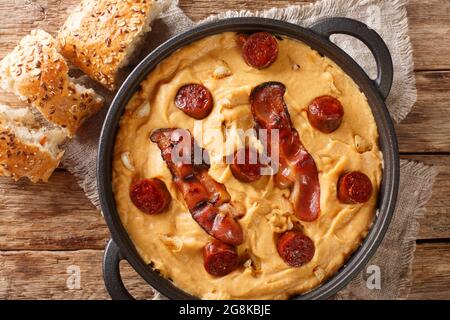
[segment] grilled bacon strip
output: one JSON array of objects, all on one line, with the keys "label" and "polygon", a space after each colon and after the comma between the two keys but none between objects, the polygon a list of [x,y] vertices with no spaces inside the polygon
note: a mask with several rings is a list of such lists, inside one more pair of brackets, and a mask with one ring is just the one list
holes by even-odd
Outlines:
[{"label": "grilled bacon strip", "polygon": [[208,172],[209,164],[205,162],[204,157],[201,159],[196,159],[194,154],[204,155],[205,151],[198,146],[188,130],[172,128],[174,129],[158,129],[151,134],[151,141],[157,144],[161,151],[162,156],[172,174],[174,182],[181,193],[192,216],[197,223],[209,234],[215,238],[227,244],[234,245],[240,245],[243,241],[243,232],[239,223],[233,218],[232,213],[222,209],[229,206],[231,198],[224,185],[219,183],[209,176]]},{"label": "grilled bacon strip", "polygon": [[266,82],[254,88],[251,93],[250,97],[251,109],[257,129],[267,129],[267,144],[268,155],[272,157],[272,161],[276,161],[272,154],[270,137],[274,129],[279,130],[279,169],[275,176],[275,184],[280,188],[291,188],[295,214],[300,219],[304,221],[313,221],[318,218],[320,210],[320,188],[317,168],[314,160],[302,144],[297,130],[293,127],[287,107],[284,100],[284,96],[286,88],[282,83],[276,82]]}]

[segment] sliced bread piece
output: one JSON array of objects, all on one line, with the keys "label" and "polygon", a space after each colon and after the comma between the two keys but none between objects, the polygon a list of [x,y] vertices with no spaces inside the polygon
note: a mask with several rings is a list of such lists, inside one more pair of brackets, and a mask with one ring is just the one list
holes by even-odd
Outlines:
[{"label": "sliced bread piece", "polygon": [[57,50],[56,41],[46,32],[38,29],[32,31],[30,35],[24,37],[16,48],[0,62],[0,85],[4,90],[14,93],[21,99],[29,103],[41,112],[44,118],[68,130],[69,135],[73,135],[81,125],[83,121],[100,110],[103,105],[103,99],[92,90],[75,83],[68,75],[69,68],[65,60]]},{"label": "sliced bread piece", "polygon": [[112,1],[108,0],[82,0],[78,7],[70,15],[58,34],[58,40],[61,52],[70,62],[79,68],[92,78],[110,90],[117,89],[117,76],[119,69],[127,65],[130,57],[147,32],[151,31],[151,23],[170,2],[166,0],[149,0],[145,1],[131,0]]},{"label": "sliced bread piece", "polygon": [[49,129],[41,127],[34,117],[29,108],[12,108],[4,105],[0,105],[0,175],[12,177],[16,181],[25,176],[33,182],[43,181],[47,181],[53,172],[58,166],[64,153],[61,148],[67,137],[67,130],[59,128]]}]

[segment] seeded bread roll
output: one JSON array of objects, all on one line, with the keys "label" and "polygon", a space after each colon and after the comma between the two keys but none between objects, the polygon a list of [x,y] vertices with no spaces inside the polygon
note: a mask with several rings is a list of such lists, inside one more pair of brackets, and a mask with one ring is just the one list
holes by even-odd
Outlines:
[{"label": "seeded bread roll", "polygon": [[58,40],[61,52],[70,62],[79,68],[92,78],[111,90],[117,89],[117,74],[120,68],[128,65],[130,57],[147,32],[151,31],[150,24],[171,1],[163,0],[158,1],[152,0],[123,0],[119,1],[103,0],[83,0],[68,18],[58,34]]},{"label": "seeded bread roll", "polygon": [[69,68],[65,60],[57,50],[56,42],[47,32],[40,30],[33,30],[30,35],[23,38],[18,46],[0,62],[0,86],[5,90],[13,93],[39,110],[46,119],[68,130],[69,135],[73,135],[81,125],[83,121],[100,110],[103,105],[103,99],[92,90],[75,83],[68,75]]},{"label": "seeded bread roll", "polygon": [[40,125],[33,116],[29,108],[11,108],[0,104],[0,176],[8,176],[17,181],[21,178],[26,177],[33,182],[46,181],[57,167],[64,153],[60,148],[66,139],[67,134],[66,130],[60,128],[52,129],[41,128]]}]

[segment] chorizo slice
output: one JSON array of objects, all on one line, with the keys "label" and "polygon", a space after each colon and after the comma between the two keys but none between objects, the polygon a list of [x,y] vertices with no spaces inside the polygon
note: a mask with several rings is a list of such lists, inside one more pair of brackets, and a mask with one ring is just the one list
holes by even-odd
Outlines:
[{"label": "chorizo slice", "polygon": [[370,199],[372,192],[373,187],[371,181],[368,176],[361,172],[353,171],[341,175],[338,181],[338,199],[342,202],[347,204],[364,203]]},{"label": "chorizo slice", "polygon": [[239,258],[235,248],[233,246],[229,245],[217,240],[213,240],[206,245],[203,249],[204,269],[210,274],[216,277],[221,277],[226,275],[232,272],[238,267],[239,263]]},{"label": "chorizo slice", "polygon": [[200,120],[205,118],[211,113],[213,106],[213,98],[211,92],[204,86],[200,84],[186,84],[179,89],[176,95],[175,100],[175,104],[177,107],[179,109],[189,116],[195,119]]},{"label": "chorizo slice", "polygon": [[261,177],[261,173],[262,165],[261,165],[258,152],[254,149],[249,147],[244,147],[235,152],[231,166],[230,164],[230,169],[233,175],[237,180],[248,183],[255,182]]},{"label": "chorizo slice", "polygon": [[176,133],[179,129],[159,129],[152,133],[151,140],[156,143],[161,150],[162,157],[168,166],[172,174],[175,184],[182,195],[189,210],[195,221],[210,235],[226,243],[237,245],[243,243],[243,232],[239,223],[233,218],[231,210],[224,212],[222,205],[228,203],[232,209],[231,202],[231,198],[225,186],[214,180],[208,173],[206,164],[195,164],[190,166],[191,174],[187,176],[173,162],[172,157],[177,155],[176,151],[174,152],[176,145],[182,143],[196,144],[188,130],[181,131],[183,134],[183,140]]},{"label": "chorizo slice", "polygon": [[298,231],[287,231],[280,236],[277,242],[277,250],[280,256],[289,266],[294,267],[299,267],[304,265],[311,261],[314,256],[315,252],[315,247],[313,242],[310,238]]},{"label": "chorizo slice", "polygon": [[296,216],[303,221],[313,221],[318,218],[320,211],[320,187],[317,167],[313,158],[308,152],[301,142],[298,132],[293,126],[284,98],[286,88],[282,83],[276,82],[266,82],[255,87],[252,91],[250,97],[251,109],[256,127],[267,130],[267,136],[272,136],[272,130],[278,130],[279,138],[279,155],[272,154],[271,145],[266,146],[268,153],[272,160],[278,163],[279,167],[274,180],[276,186],[280,188],[292,188],[291,198],[294,203],[294,208]]},{"label": "chorizo slice", "polygon": [[169,205],[171,201],[171,197],[169,192],[164,182],[155,178],[150,179],[143,179],[135,182],[131,185],[130,192],[130,198],[134,205],[141,211],[148,214],[156,214],[160,213],[166,209]]},{"label": "chorizo slice", "polygon": [[236,42],[238,46],[242,48],[247,40],[249,36],[248,34],[240,33],[238,34],[237,34],[236,38]]},{"label": "chorizo slice", "polygon": [[238,41],[243,43],[242,50],[242,55],[244,60],[248,65],[257,69],[263,69],[268,67],[277,59],[278,55],[278,43],[276,38],[271,34],[267,32],[256,32],[245,38],[238,37]]},{"label": "chorizo slice", "polygon": [[324,133],[329,133],[333,132],[339,128],[342,122],[344,114],[344,110],[342,105],[339,100],[331,96],[326,95],[317,98],[312,101],[309,106],[307,110],[308,119],[311,125],[318,130]]}]

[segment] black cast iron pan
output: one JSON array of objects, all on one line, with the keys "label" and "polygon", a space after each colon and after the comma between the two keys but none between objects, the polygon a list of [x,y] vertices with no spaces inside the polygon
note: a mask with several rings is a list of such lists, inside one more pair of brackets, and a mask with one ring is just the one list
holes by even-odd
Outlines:
[{"label": "black cast iron pan", "polygon": [[[97,162],[97,181],[102,210],[113,239],[107,245],[104,258],[103,267],[105,286],[113,299],[129,299],[133,298],[124,286],[120,276],[119,263],[124,259],[153,287],[169,299],[197,299],[180,289],[154,271],[141,259],[121,222],[116,208],[111,185],[113,148],[120,119],[129,100],[140,84],[155,66],[176,50],[188,44],[207,36],[228,31],[242,32],[265,31],[300,40],[338,64],[359,86],[366,96],[373,113],[379,132],[379,142],[384,158],[384,169],[379,197],[378,214],[369,233],[360,247],[334,276],[320,286],[307,293],[291,298],[295,299],[326,299],[344,287],[354,276],[358,274],[374,253],[382,240],[392,217],[395,207],[399,181],[399,164],[398,147],[394,127],[384,101],[390,92],[393,76],[393,66],[389,50],[380,36],[364,24],[347,18],[330,18],[322,20],[307,28],[280,21],[261,18],[250,17],[246,18],[233,18],[199,26],[172,38],[150,53],[135,69],[120,88],[108,112],[102,131]],[[333,34],[346,34],[357,38],[367,45],[375,58],[378,70],[378,77],[372,81],[354,60],[328,39]]]}]

